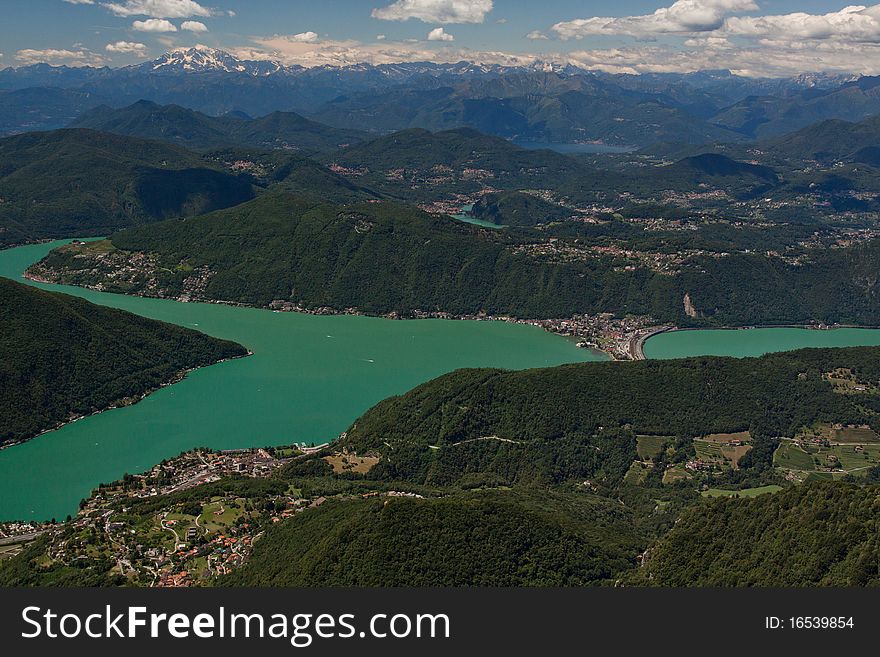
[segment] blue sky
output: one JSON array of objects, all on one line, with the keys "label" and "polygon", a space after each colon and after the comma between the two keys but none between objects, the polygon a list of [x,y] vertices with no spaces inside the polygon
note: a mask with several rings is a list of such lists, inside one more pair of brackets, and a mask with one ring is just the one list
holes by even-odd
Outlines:
[{"label": "blue sky", "polygon": [[451,61],[466,59],[496,63],[528,63],[540,59],[612,71],[641,72],[728,68],[747,75],[783,75],[822,70],[880,74],[880,5],[848,8],[846,3],[827,0],[544,0],[536,1],[510,0],[5,0],[0,36],[0,66],[15,66],[44,61],[55,64],[120,66],[147,60],[171,49],[199,44],[225,49],[244,57],[274,59],[306,65],[420,60]]}]

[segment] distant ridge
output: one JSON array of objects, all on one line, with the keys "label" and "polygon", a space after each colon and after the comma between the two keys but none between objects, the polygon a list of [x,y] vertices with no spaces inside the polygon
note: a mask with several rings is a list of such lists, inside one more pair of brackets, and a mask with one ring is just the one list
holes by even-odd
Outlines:
[{"label": "distant ridge", "polygon": [[206,150],[236,146],[307,151],[311,153],[337,150],[340,146],[358,143],[364,140],[367,134],[357,130],[335,128],[313,121],[293,112],[276,112],[254,119],[241,112],[230,113],[220,117],[214,117],[176,105],[162,105],[146,100],[141,100],[127,107],[119,109],[103,106],[91,110],[73,122],[71,127],[92,129],[126,136],[166,141],[195,150]]}]

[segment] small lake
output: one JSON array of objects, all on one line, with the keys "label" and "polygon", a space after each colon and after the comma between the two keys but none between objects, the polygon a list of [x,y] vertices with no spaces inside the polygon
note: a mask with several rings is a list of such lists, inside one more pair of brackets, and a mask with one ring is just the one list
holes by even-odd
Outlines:
[{"label": "small lake", "polygon": [[[332,440],[365,411],[384,398],[401,393],[442,374],[461,367],[494,367],[521,369],[604,359],[603,355],[576,347],[574,342],[534,327],[489,321],[393,320],[354,316],[316,316],[210,304],[199,304],[108,294],[73,287],[38,285],[43,288],[69,293],[99,304],[115,307],[241,343],[256,355],[192,372],[183,382],[160,390],[136,405],[95,415],[17,446],[0,451],[0,519],[64,519],[100,483],[145,470],[164,459],[201,445],[219,449],[288,444],[295,442],[320,443]],[[0,251],[0,275],[20,280],[23,270],[65,241]]]},{"label": "small lake", "polygon": [[505,228],[505,226],[497,224],[477,218],[469,214],[473,210],[473,205],[466,205],[462,207],[461,214],[451,215],[454,220],[495,230],[499,230]]},{"label": "small lake", "polygon": [[648,339],[644,346],[645,356],[650,359],[668,359],[704,355],[743,357],[759,356],[767,353],[794,350],[803,348],[820,347],[880,346],[880,329],[843,328],[826,330],[799,328],[755,328],[751,329],[673,331],[659,334]]}]

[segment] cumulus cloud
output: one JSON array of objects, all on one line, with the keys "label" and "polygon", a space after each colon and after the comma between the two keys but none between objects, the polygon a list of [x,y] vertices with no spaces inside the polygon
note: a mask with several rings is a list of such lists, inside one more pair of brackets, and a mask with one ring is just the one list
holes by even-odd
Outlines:
[{"label": "cumulus cloud", "polygon": [[730,34],[755,37],[820,40],[831,39],[843,39],[853,41],[880,41],[880,4],[871,7],[855,6],[844,7],[840,11],[817,15],[800,12],[782,15],[772,15],[756,17],[731,17],[725,22],[724,31]]},{"label": "cumulus cloud", "polygon": [[880,41],[880,6],[849,6],[837,11],[824,14],[811,14],[803,12],[776,15],[750,16],[736,15],[759,10],[754,0],[678,0],[670,6],[657,9],[653,14],[637,16],[584,18],[558,23],[551,28],[561,39],[580,39],[588,36],[601,35],[631,36],[642,39],[663,35],[695,35],[710,33],[757,38],[780,38],[816,40],[835,39],[854,41]]},{"label": "cumulus cloud", "polygon": [[96,1],[92,0],[64,0],[65,3],[76,5],[94,5]]},{"label": "cumulus cloud", "polygon": [[162,33],[177,32],[177,27],[169,21],[164,19],[157,19],[153,18],[151,19],[134,21],[132,24],[132,29],[139,32],[156,33]]},{"label": "cumulus cloud", "polygon": [[71,50],[51,48],[47,49],[21,49],[16,54],[16,60],[25,65],[44,63],[52,65],[64,65],[77,67],[88,66],[100,66],[105,64],[106,60],[100,55],[84,49]]},{"label": "cumulus cloud", "polygon": [[525,37],[530,40],[548,40],[548,36],[539,30],[535,30],[530,32]]},{"label": "cumulus cloud", "polygon": [[147,57],[147,46],[144,44],[135,42],[117,41],[118,42],[107,44],[104,49],[108,52],[116,54],[132,54],[141,57]]},{"label": "cumulus cloud", "polygon": [[124,2],[104,3],[105,7],[117,16],[125,17],[136,16],[146,16],[156,18],[176,18],[207,17],[215,15],[215,11],[201,5],[193,0],[128,0]]},{"label": "cumulus cloud", "polygon": [[427,36],[427,41],[445,41],[447,42],[454,41],[454,37],[452,34],[446,33],[443,27],[439,27],[430,31]]},{"label": "cumulus cloud", "polygon": [[207,26],[203,23],[198,21],[184,21],[181,25],[181,30],[197,33],[205,33],[209,31]]},{"label": "cumulus cloud", "polygon": [[307,31],[301,33],[295,34],[288,37],[291,42],[298,43],[316,43],[320,40],[318,34],[312,31]]},{"label": "cumulus cloud", "polygon": [[487,64],[495,64],[509,66],[521,66],[533,63],[538,59],[531,55],[518,55],[500,52],[477,51],[440,44],[428,49],[424,43],[417,40],[409,42],[396,42],[385,40],[368,43],[351,40],[340,41],[324,40],[314,43],[304,43],[289,35],[275,35],[254,40],[258,47],[245,47],[232,50],[233,54],[243,59],[280,61],[286,64],[309,67],[320,66],[344,66],[365,63],[376,65],[409,62],[431,61],[441,63],[454,63],[464,60]]},{"label": "cumulus cloud", "polygon": [[867,44],[843,46],[832,42],[765,42],[746,47],[735,46],[722,38],[695,42],[693,48],[679,49],[657,46],[649,46],[575,51],[567,55],[567,63],[587,69],[616,73],[640,74],[647,73],[682,73],[716,69],[729,70],[738,75],[750,77],[783,77],[809,72],[858,73],[868,75],[880,75],[880,45]]},{"label": "cumulus cloud", "polygon": [[460,23],[482,23],[487,15],[493,8],[493,0],[397,0],[392,4],[383,8],[377,8],[372,11],[372,17],[380,20],[401,21],[416,19],[424,22],[445,24]]},{"label": "cumulus cloud", "polygon": [[725,18],[733,13],[758,10],[758,5],[752,0],[678,0],[670,6],[659,8],[652,14],[635,16],[613,17],[594,17],[557,23],[551,28],[563,39],[578,39],[594,35],[624,35],[640,38],[663,34],[684,34],[717,30],[723,26]]},{"label": "cumulus cloud", "polygon": [[729,69],[743,75],[787,75],[811,71],[854,72],[875,75],[880,71],[880,6],[849,6],[837,11],[821,14],[801,12],[763,16],[747,15],[759,10],[753,0],[678,0],[671,5],[658,9],[652,14],[637,16],[584,18],[558,23],[551,28],[563,40],[605,35],[630,36],[642,41],[652,41],[663,35],[665,46],[577,51],[569,55],[570,63],[588,68],[632,73],[661,71],[680,72],[712,68]]}]

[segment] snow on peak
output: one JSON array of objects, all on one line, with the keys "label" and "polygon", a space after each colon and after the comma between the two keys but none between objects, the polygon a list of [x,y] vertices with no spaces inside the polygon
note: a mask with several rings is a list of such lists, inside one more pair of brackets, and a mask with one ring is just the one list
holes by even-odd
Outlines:
[{"label": "snow on peak", "polygon": [[243,73],[254,75],[268,75],[282,70],[283,66],[277,62],[269,61],[244,61],[225,51],[201,45],[194,47],[177,49],[167,53],[147,65],[154,71],[216,72]]}]

